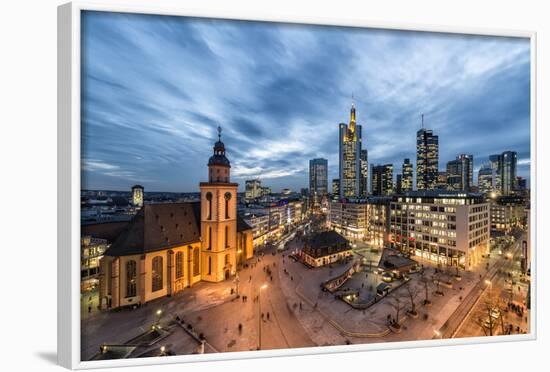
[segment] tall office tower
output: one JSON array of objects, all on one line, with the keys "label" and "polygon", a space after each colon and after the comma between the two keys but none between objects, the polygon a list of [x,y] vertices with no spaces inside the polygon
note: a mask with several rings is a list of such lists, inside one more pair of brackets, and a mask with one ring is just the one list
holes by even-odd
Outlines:
[{"label": "tall office tower", "polygon": [[131,190],[132,190],[132,203],[135,207],[139,208],[143,207],[144,201],[144,187],[140,185],[134,185]]},{"label": "tall office tower", "polygon": [[493,178],[493,184],[492,186],[493,190],[499,193],[501,192],[501,155],[499,154],[489,155],[489,161],[491,165],[492,172]]},{"label": "tall office tower", "polygon": [[513,151],[504,151],[501,156],[501,191],[503,195],[509,195],[515,190],[517,170],[517,153]]},{"label": "tall office tower", "polygon": [[526,179],[520,176],[517,176],[516,179],[516,190],[521,191],[525,191],[527,188],[527,183]]},{"label": "tall office tower", "polygon": [[258,179],[254,179],[250,180],[246,180],[245,183],[245,199],[249,201],[258,198],[262,195],[262,190],[261,181]]},{"label": "tall office tower", "polygon": [[356,124],[356,111],[354,101],[352,103],[349,126],[342,122],[339,126],[339,160],[340,198],[356,198],[360,197],[361,191],[361,164],[362,130],[361,126]]},{"label": "tall office tower", "polygon": [[396,193],[398,194],[402,194],[403,192],[403,183],[402,174],[397,174],[396,177]]},{"label": "tall office tower", "polygon": [[369,167],[368,160],[368,152],[365,148],[361,150],[360,165],[361,170],[360,179],[360,197],[363,198],[367,198],[368,194],[368,176],[369,178],[368,171]]},{"label": "tall office tower", "polygon": [[315,159],[311,159],[309,163],[309,187],[310,197],[312,198],[314,206],[319,206],[322,199],[328,192],[328,160],[321,158],[317,158]]},{"label": "tall office tower", "polygon": [[423,126],[423,114],[422,117],[422,128],[417,133],[417,167],[416,184],[418,190],[432,190],[436,188],[438,173],[438,159],[439,147],[438,136],[433,134],[432,130],[425,129]]},{"label": "tall office tower", "polygon": [[413,189],[413,167],[411,163],[409,158],[405,158],[403,163],[402,166],[402,181],[401,186],[402,192],[406,192],[414,190]]},{"label": "tall office tower", "polygon": [[442,190],[447,189],[447,172],[445,171],[441,171],[439,172],[438,173],[438,180],[436,186],[437,189]]},{"label": "tall office tower", "polygon": [[456,159],[447,163],[447,184],[450,189],[458,191],[469,191],[473,185],[473,155],[460,154]]},{"label": "tall office tower", "polygon": [[456,158],[462,163],[462,175],[461,173],[462,181],[462,191],[470,191],[473,185],[473,179],[474,157],[472,154],[461,154]]},{"label": "tall office tower", "polygon": [[493,171],[490,163],[486,163],[488,164],[483,164],[478,172],[478,188],[480,192],[484,193],[488,193],[494,191],[493,184]]},{"label": "tall office tower", "polygon": [[393,193],[393,164],[386,164],[384,165],[372,165],[372,184],[371,186],[372,194],[376,196],[389,195]]},{"label": "tall office tower", "polygon": [[332,199],[336,201],[340,199],[340,180],[338,179],[333,179],[332,182]]},{"label": "tall office tower", "polygon": [[447,177],[447,188],[451,190],[462,190],[462,165],[460,161],[456,160],[452,160],[447,162],[446,171]]}]

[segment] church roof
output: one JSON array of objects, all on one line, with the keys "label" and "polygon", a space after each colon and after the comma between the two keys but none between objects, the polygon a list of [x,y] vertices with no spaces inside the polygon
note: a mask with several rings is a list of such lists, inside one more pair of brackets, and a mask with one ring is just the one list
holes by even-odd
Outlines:
[{"label": "church roof", "polygon": [[237,231],[240,232],[253,229],[253,227],[248,224],[239,214],[237,217]]},{"label": "church roof", "polygon": [[190,202],[188,203],[177,203],[147,204],[137,213],[124,231],[118,237],[105,253],[106,256],[120,256],[140,254],[171,248],[200,241],[200,202]]},{"label": "church roof", "polygon": [[[147,253],[171,248],[193,243],[200,241],[200,202],[147,204],[138,212],[105,253],[106,256],[123,256]],[[238,215],[237,220],[237,232],[253,229]]]}]

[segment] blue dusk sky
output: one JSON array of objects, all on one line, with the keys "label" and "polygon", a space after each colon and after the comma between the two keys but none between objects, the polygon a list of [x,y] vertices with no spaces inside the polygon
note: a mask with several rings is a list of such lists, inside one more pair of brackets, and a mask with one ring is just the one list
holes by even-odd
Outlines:
[{"label": "blue dusk sky", "polygon": [[276,192],[286,187],[296,190],[307,186],[309,159],[320,157],[328,159],[329,179],[336,178],[338,171],[338,123],[348,122],[352,93],[355,98],[358,122],[363,128],[363,145],[369,151],[369,164],[394,163],[394,175],[400,172],[403,157],[415,164],[416,132],[421,126],[421,113],[425,114],[425,126],[440,136],[439,170],[460,153],[474,154],[475,173],[491,154],[510,150],[518,152],[518,174],[529,179],[530,161],[530,45],[527,39],[253,22],[94,12],[84,12],[82,19],[82,189],[128,190],[137,182],[148,191],[194,192],[207,175],[206,165],[217,137],[216,126],[222,125],[222,136],[232,168],[232,180],[240,183],[242,191],[245,179],[259,177]]}]

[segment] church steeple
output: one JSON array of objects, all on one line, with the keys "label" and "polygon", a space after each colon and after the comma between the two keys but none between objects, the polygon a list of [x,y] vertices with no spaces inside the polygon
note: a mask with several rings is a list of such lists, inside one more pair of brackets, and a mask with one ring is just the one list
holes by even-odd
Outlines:
[{"label": "church steeple", "polygon": [[229,168],[231,167],[230,163],[225,154],[225,146],[221,139],[222,128],[219,125],[217,129],[218,135],[218,141],[214,144],[213,151],[213,155],[209,159],[208,163],[209,173],[209,182],[229,182]]}]

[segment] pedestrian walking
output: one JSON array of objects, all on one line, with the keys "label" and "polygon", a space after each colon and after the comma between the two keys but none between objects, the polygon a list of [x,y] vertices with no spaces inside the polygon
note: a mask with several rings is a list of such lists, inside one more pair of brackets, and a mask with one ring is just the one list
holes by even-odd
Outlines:
[{"label": "pedestrian walking", "polygon": [[302,310],[303,306],[301,301],[299,305],[300,310]]},{"label": "pedestrian walking", "polygon": [[267,319],[269,322],[270,318],[270,314],[271,313],[267,312]]},{"label": "pedestrian walking", "polygon": [[88,306],[88,313],[91,313],[92,307],[90,306]]},{"label": "pedestrian walking", "polygon": [[264,313],[261,313],[261,319],[264,320]]}]

